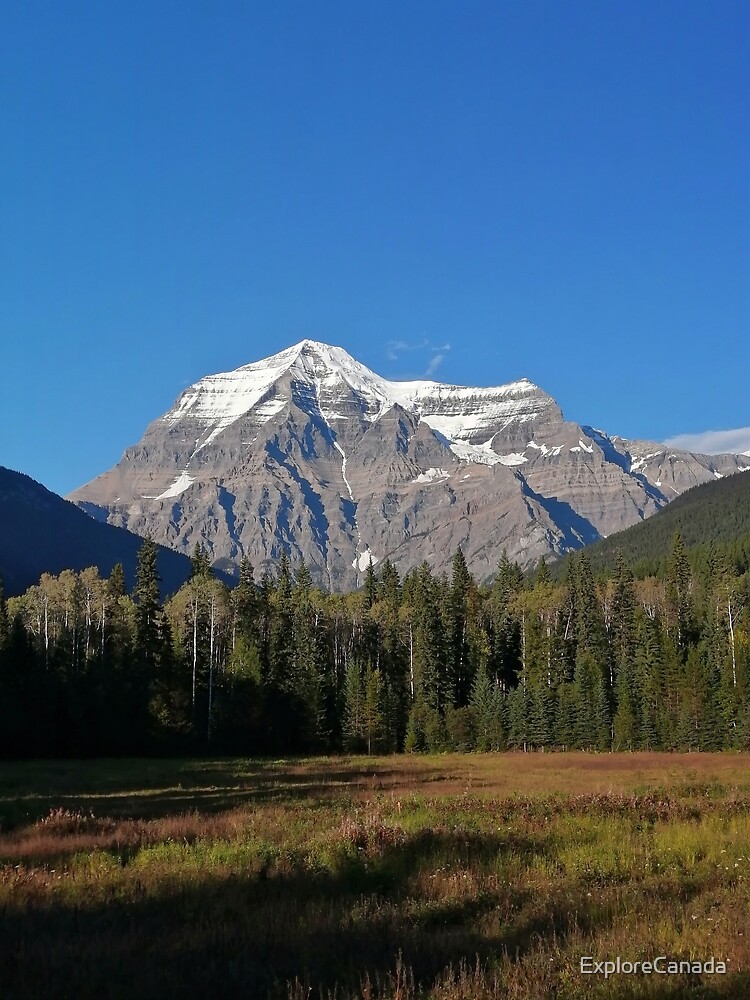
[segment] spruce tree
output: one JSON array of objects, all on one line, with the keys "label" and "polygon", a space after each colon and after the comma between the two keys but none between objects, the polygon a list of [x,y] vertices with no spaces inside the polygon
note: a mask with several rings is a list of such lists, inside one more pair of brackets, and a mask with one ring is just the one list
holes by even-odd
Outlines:
[{"label": "spruce tree", "polygon": [[692,585],[692,576],[684,544],[680,534],[676,533],[673,539],[672,547],[668,563],[666,581],[666,590],[668,625],[677,649],[682,655],[685,651],[692,637],[694,623],[691,591]]},{"label": "spruce tree", "polygon": [[260,647],[260,595],[254,581],[254,574],[252,564],[246,556],[241,560],[238,584],[233,593],[234,616],[236,636],[241,636],[246,642]]},{"label": "spruce tree", "polygon": [[447,598],[447,645],[449,660],[448,666],[449,680],[451,688],[450,703],[455,706],[467,705],[471,689],[472,672],[469,657],[468,631],[469,627],[468,617],[469,611],[468,605],[471,579],[462,550],[458,547],[453,558],[451,580]]},{"label": "spruce tree", "polygon": [[365,608],[371,609],[377,598],[377,591],[378,589],[372,557],[371,555],[366,570],[364,590],[365,598]]},{"label": "spruce tree", "polygon": [[343,698],[343,737],[345,750],[352,752],[358,752],[362,749],[364,736],[364,711],[365,697],[363,680],[359,664],[352,659],[346,668]]},{"label": "spruce tree", "polygon": [[160,580],[157,569],[157,548],[151,537],[147,536],[139,549],[136,572],[136,582],[133,594],[135,602],[135,669],[130,672],[131,711],[133,722],[133,737],[137,742],[145,738],[149,722],[149,703],[157,682],[162,656],[161,607],[159,593]]},{"label": "spruce tree", "polygon": [[203,542],[196,542],[191,560],[191,568],[190,579],[209,577],[211,574],[211,565],[207,550]]},{"label": "spruce tree", "polygon": [[630,661],[626,658],[620,663],[616,684],[616,710],[613,721],[613,745],[615,750],[635,750],[640,745],[638,698]]},{"label": "spruce tree", "polygon": [[137,563],[135,588],[133,594],[136,606],[136,650],[149,675],[153,674],[157,664],[160,648],[160,627],[161,609],[159,591],[160,579],[157,568],[157,548],[151,537],[147,535],[139,550]]},{"label": "spruce tree", "polygon": [[363,734],[368,754],[381,749],[384,735],[383,702],[383,687],[380,671],[376,668],[368,667],[365,678],[364,689],[363,714]]},{"label": "spruce tree", "polygon": [[481,663],[475,675],[469,704],[474,712],[476,728],[475,746],[477,750],[486,751],[493,749],[493,739],[495,724],[495,697],[494,686],[483,663]]},{"label": "spruce tree", "polygon": [[521,683],[508,694],[508,742],[512,747],[526,751],[529,747],[529,695],[526,684]]},{"label": "spruce tree", "polygon": [[118,602],[120,598],[126,596],[127,591],[124,570],[122,563],[118,562],[113,567],[106,585],[108,595],[113,604]]}]

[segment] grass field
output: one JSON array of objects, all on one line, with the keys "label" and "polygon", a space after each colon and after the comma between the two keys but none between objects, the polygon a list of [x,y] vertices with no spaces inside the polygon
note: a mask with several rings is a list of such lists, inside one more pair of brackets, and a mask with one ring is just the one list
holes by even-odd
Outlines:
[{"label": "grass field", "polygon": [[[506,754],[427,757],[345,758],[260,762],[255,760],[34,762],[0,764],[0,997],[141,998],[171,997],[316,998],[455,998],[750,997],[750,757],[742,755],[578,754]],[[726,961],[728,974],[581,976],[579,958],[647,960],[657,957]]]}]

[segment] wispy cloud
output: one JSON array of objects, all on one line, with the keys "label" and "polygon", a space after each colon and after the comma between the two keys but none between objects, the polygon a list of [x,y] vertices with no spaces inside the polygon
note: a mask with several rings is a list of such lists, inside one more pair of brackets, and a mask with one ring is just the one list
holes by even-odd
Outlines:
[{"label": "wispy cloud", "polygon": [[425,373],[425,377],[429,378],[433,375],[444,359],[444,353],[436,353],[431,359],[427,366]]},{"label": "wispy cloud", "polygon": [[750,427],[718,431],[708,431],[695,434],[686,434],[678,435],[668,439],[665,443],[674,447],[704,454],[739,453],[750,454]]},{"label": "wispy cloud", "polygon": [[440,345],[432,343],[428,338],[424,338],[418,341],[390,340],[386,342],[386,355],[389,360],[394,361],[398,360],[399,356],[404,353],[419,351],[446,352],[451,350],[450,342]]}]

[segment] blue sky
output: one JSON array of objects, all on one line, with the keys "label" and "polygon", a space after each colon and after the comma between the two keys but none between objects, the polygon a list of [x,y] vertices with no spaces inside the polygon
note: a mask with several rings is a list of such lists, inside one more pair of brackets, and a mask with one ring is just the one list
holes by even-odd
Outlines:
[{"label": "blue sky", "polygon": [[3,344],[0,464],[21,469],[63,494],[112,465],[186,386],[207,373],[234,368],[308,337],[342,345],[369,367],[390,378],[424,375],[465,384],[496,384],[526,375],[556,397],[567,417],[627,436],[657,438],[747,427],[750,298],[750,4],[726,2],[397,2],[43,3],[30,1],[0,10],[0,326]]}]

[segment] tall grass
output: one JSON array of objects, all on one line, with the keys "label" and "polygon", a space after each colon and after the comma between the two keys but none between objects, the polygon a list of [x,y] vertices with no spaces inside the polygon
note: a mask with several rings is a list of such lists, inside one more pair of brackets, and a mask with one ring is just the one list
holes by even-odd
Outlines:
[{"label": "tall grass", "polygon": [[[624,759],[578,755],[578,771],[553,755],[282,762],[162,762],[144,778],[137,761],[73,766],[17,765],[0,773],[0,997],[225,997],[342,1000],[518,998],[750,996],[750,948],[746,936],[750,866],[750,800],[746,760],[740,757],[686,758],[624,755]],[[728,975],[589,977],[578,971],[581,955],[636,961],[664,955],[727,961]]]}]

